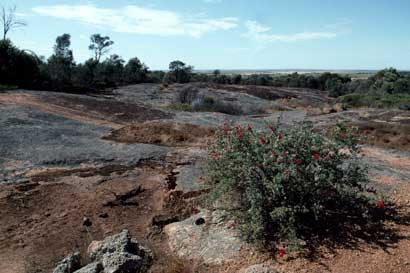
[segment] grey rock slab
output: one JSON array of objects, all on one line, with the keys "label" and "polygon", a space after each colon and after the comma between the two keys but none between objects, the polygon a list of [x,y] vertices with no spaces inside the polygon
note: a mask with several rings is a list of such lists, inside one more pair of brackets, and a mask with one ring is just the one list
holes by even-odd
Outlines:
[{"label": "grey rock slab", "polygon": [[[184,259],[201,261],[207,264],[219,264],[230,261],[235,260],[238,256],[241,249],[244,244],[239,237],[238,231],[232,228],[227,220],[225,211],[216,211],[212,212],[204,210],[199,213],[181,222],[173,223],[164,227],[164,231],[168,236],[170,249],[180,257]],[[195,223],[198,218],[204,218],[205,224],[198,225]]]},{"label": "grey rock slab", "polygon": [[[28,108],[5,105],[0,105],[0,182],[13,182],[21,178],[23,173],[33,168],[60,166],[75,167],[85,163],[96,164],[134,164],[140,160],[149,158],[158,159],[165,156],[171,148],[145,144],[121,144],[100,139],[109,132],[111,128],[88,124]],[[9,167],[10,162],[18,162],[14,169]]]},{"label": "grey rock slab", "polygon": [[192,164],[179,166],[175,171],[178,171],[179,173],[177,176],[176,189],[185,192],[196,191],[205,189],[206,185],[200,181],[200,177],[205,177],[205,162],[199,161]]}]

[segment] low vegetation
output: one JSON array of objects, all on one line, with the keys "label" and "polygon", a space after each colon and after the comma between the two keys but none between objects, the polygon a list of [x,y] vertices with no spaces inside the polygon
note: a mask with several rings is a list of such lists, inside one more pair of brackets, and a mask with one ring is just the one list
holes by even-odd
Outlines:
[{"label": "low vegetation", "polygon": [[335,128],[330,139],[326,139],[320,134],[313,131],[310,124],[304,123],[286,130],[281,130],[271,126],[263,132],[256,131],[251,127],[231,126],[227,124],[218,131],[216,140],[209,152],[209,174],[208,181],[212,186],[215,197],[232,210],[243,236],[250,241],[271,246],[272,242],[283,242],[294,248],[301,247],[306,240],[336,234],[338,238],[342,238],[347,228],[361,225],[364,230],[365,226],[373,223],[373,211],[384,207],[383,201],[378,199],[374,190],[369,187],[366,169],[359,164],[357,141],[350,130],[340,126]]},{"label": "low vegetation", "polygon": [[[406,73],[400,72],[393,68],[382,70],[375,74],[365,79],[355,79],[348,75],[342,75],[326,72],[327,73],[308,75],[295,73],[287,75],[267,75],[265,74],[244,76],[236,75],[221,75],[220,72],[214,72],[213,75],[196,75],[192,77],[198,81],[204,81],[222,84],[234,84],[255,85],[279,87],[307,88],[327,91],[330,97],[342,97],[339,101],[344,102],[352,107],[395,107],[410,108],[410,103],[409,97],[410,93],[410,76]],[[409,105],[408,107],[402,105]]]},{"label": "low vegetation", "polygon": [[17,86],[1,85],[0,86],[0,91],[13,90],[18,89],[18,88]]},{"label": "low vegetation", "polygon": [[233,115],[237,115],[244,114],[243,109],[238,105],[220,100],[211,96],[207,96],[201,93],[198,89],[193,86],[187,86],[187,87],[180,89],[176,94],[175,102],[169,105],[169,108],[176,110],[184,111],[213,112],[218,112]]},{"label": "low vegetation", "polygon": [[387,108],[400,108],[404,110],[410,110],[410,94],[393,94],[377,95],[365,93],[351,93],[338,98],[337,101],[343,103],[352,107],[364,107]]}]

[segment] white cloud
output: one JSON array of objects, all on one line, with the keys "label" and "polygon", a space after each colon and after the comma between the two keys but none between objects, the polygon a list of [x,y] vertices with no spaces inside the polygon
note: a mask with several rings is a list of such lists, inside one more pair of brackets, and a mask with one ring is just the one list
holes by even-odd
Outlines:
[{"label": "white cloud", "polygon": [[243,36],[260,42],[270,43],[275,42],[294,42],[310,40],[319,39],[330,39],[334,38],[338,36],[338,32],[336,31],[309,32],[302,32],[290,34],[282,34],[284,35],[272,34],[270,32],[270,28],[259,23],[255,21],[247,21],[245,24],[247,31]]},{"label": "white cloud", "polygon": [[116,32],[142,34],[165,36],[189,36],[198,38],[208,32],[222,30],[228,30],[237,27],[238,19],[231,17],[212,19],[201,16],[192,17],[180,14],[172,11],[143,7],[132,5],[126,6],[120,9],[115,9],[101,8],[89,5],[56,5],[54,6],[41,6],[32,8],[34,12],[41,15],[76,21],[96,27],[107,28]]}]

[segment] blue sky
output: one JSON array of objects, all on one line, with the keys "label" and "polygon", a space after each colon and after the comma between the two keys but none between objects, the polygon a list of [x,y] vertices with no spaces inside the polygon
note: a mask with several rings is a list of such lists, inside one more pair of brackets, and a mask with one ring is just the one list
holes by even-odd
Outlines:
[{"label": "blue sky", "polygon": [[16,4],[19,18],[29,23],[26,28],[14,31],[9,36],[14,43],[21,48],[33,50],[41,55],[49,56],[56,36],[66,33],[72,34],[72,46],[76,61],[83,61],[93,55],[88,51],[89,36],[95,32],[110,36],[115,43],[111,52],[119,55],[126,59],[137,56],[152,69],[165,69],[172,60],[179,59],[200,69],[380,69],[391,66],[406,70],[410,70],[410,0],[343,0],[253,0],[158,0],[152,1],[136,0],[132,1],[120,0],[91,1],[21,0],[2,0],[1,5],[10,6]]}]

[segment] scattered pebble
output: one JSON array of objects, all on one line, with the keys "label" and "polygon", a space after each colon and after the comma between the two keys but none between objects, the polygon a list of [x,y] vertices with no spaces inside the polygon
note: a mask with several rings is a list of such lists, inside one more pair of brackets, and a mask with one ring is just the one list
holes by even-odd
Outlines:
[{"label": "scattered pebble", "polygon": [[89,227],[92,226],[92,223],[90,219],[86,217],[84,217],[83,220],[83,226]]}]

